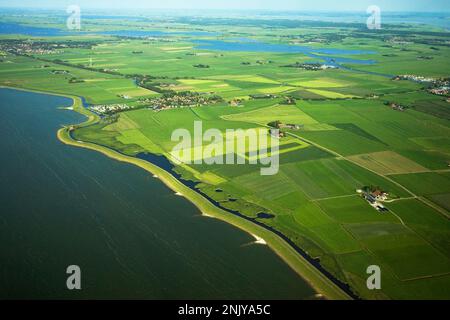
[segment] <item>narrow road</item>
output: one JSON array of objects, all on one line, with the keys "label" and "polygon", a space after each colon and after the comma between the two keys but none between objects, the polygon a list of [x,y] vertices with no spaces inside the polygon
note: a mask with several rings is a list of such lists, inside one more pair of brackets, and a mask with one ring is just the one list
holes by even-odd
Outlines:
[{"label": "narrow road", "polygon": [[416,194],[401,184],[387,176],[379,173],[369,168],[365,167],[365,166],[354,161],[333,150],[329,149],[314,142],[310,140],[289,132],[286,133],[291,136],[299,139],[302,141],[315,146],[336,156],[337,158],[344,159],[356,165],[377,175],[383,178],[401,188],[411,195],[411,198],[416,199],[420,201],[426,205],[433,208],[445,217],[445,218],[450,219],[450,216],[447,210],[428,200]]}]

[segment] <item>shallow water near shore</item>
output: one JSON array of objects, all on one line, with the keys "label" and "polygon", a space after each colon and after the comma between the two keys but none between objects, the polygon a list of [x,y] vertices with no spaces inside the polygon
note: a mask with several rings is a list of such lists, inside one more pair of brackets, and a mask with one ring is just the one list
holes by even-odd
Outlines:
[{"label": "shallow water near shore", "polygon": [[[57,108],[71,105],[71,99],[7,89],[0,89],[2,115],[0,122],[2,156],[1,165],[0,260],[0,298],[86,298],[197,299],[208,298],[239,299],[310,299],[316,293],[277,256],[267,246],[255,244],[252,236],[222,222],[201,216],[199,211],[185,199],[177,196],[149,173],[134,166],[110,159],[96,152],[64,145],[56,138],[56,131],[63,124],[79,123],[85,118],[74,112]],[[70,291],[66,289],[66,268],[70,265],[80,265],[82,273],[82,291]]]}]

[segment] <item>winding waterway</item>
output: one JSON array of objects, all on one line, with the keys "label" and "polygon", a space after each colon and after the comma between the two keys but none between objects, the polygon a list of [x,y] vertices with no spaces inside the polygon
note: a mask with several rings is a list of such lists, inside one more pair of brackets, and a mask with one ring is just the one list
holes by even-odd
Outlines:
[{"label": "winding waterway", "polygon": [[[71,105],[71,99],[7,89],[0,89],[1,172],[0,253],[0,298],[101,298],[182,299],[220,298],[229,299],[308,299],[314,296],[314,291],[277,256],[265,246],[256,244],[251,236],[225,223],[201,216],[199,211],[183,198],[179,197],[148,173],[132,165],[118,162],[93,151],[63,145],[56,137],[56,131],[63,124],[79,123],[85,119],[77,113],[57,108]],[[80,265],[82,272],[82,291],[70,291],[66,289],[66,268],[70,265]]]}]

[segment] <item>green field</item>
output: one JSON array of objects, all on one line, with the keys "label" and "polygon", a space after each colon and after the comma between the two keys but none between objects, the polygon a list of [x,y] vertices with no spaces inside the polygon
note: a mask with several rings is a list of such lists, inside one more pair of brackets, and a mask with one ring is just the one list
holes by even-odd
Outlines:
[{"label": "green field", "polygon": [[[163,38],[153,37],[147,38],[83,35],[75,37],[33,38],[36,43],[68,44],[82,41],[82,45],[49,52],[20,54],[8,40],[11,36],[1,35],[0,85],[84,97],[89,105],[126,104],[132,109],[103,117],[93,117],[91,122],[73,129],[75,139],[107,153],[106,146],[122,153],[109,152],[119,159],[145,152],[165,156],[173,161],[171,151],[178,142],[170,138],[176,129],[185,129],[193,136],[195,121],[201,121],[203,130],[215,129],[224,134],[231,129],[254,129],[258,132],[267,132],[269,124],[294,125],[295,128],[282,126],[278,152],[269,151],[269,155],[279,155],[280,163],[278,174],[261,176],[259,164],[179,164],[174,168],[185,179],[198,182],[201,191],[220,203],[223,208],[233,209],[279,231],[312,257],[317,259],[334,277],[349,285],[354,293],[365,299],[450,299],[450,226],[449,222],[450,176],[450,106],[446,96],[437,96],[428,92],[423,84],[407,80],[395,81],[386,75],[410,74],[438,78],[450,76],[449,32],[429,30],[439,50],[430,49],[430,38],[407,26],[400,28],[394,25],[379,34],[371,34],[361,31],[358,26],[346,25],[339,27],[307,27],[265,26],[258,22],[251,26],[224,19],[216,23],[176,22],[164,22],[157,30],[220,32],[220,36],[213,35],[195,36],[177,33]],[[194,40],[221,40],[233,42],[237,34],[259,41],[294,46],[297,36],[328,39],[326,44],[313,42],[312,47],[376,51],[370,55],[357,55],[355,59],[374,59],[376,64],[345,64],[357,70],[342,68],[313,71],[295,67],[303,63],[318,62],[307,55],[296,53],[199,49]],[[154,108],[156,99],[164,99],[171,95],[178,97],[187,92],[198,98],[218,96],[221,101],[195,106],[172,105],[166,108]],[[388,211],[378,212],[357,192],[365,186],[373,186],[390,194],[384,204]],[[366,268],[373,264],[379,265],[383,271],[381,292],[366,289]],[[230,155],[247,161],[264,147],[245,144],[245,149]],[[403,31],[406,44],[392,44],[391,30]],[[120,18],[110,21],[107,30],[119,30],[129,22]],[[206,160],[195,146],[184,149],[198,160]],[[136,21],[129,29],[150,30],[146,24]],[[388,102],[394,102],[407,106],[404,111],[394,110]],[[86,26],[91,30],[102,30],[93,18]],[[232,224],[240,226],[237,217],[228,217]],[[188,192],[180,184],[166,178],[179,189]],[[257,217],[261,213],[271,214],[272,218]],[[229,155],[224,148],[216,156]],[[26,18],[16,17],[17,22],[27,22]],[[193,191],[191,199],[201,202]],[[433,57],[418,62],[421,56]],[[237,143],[234,137],[224,142]],[[163,171],[152,166],[149,170]]]}]

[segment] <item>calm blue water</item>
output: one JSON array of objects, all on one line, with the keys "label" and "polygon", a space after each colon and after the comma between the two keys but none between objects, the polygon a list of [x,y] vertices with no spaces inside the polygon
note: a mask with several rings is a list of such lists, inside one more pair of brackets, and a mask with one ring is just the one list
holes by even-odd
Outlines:
[{"label": "calm blue water", "polygon": [[218,40],[201,39],[192,41],[198,49],[210,50],[227,51],[254,52],[288,53],[297,54],[303,54],[316,59],[327,62],[327,64],[336,65],[340,63],[363,64],[367,65],[376,63],[374,60],[364,60],[358,59],[337,57],[337,55],[363,55],[376,54],[372,51],[336,49],[332,48],[314,48],[306,46],[302,46],[283,44],[266,43],[257,41],[230,41]]},{"label": "calm blue water", "polygon": [[[32,36],[49,36],[47,37],[57,36],[78,35],[87,34],[86,32],[68,31],[55,28],[48,28],[36,27],[11,23],[0,23],[0,34],[20,34]],[[220,34],[214,33],[198,31],[187,32],[166,32],[154,30],[155,31],[133,30],[117,30],[115,31],[111,31],[95,32],[95,34],[108,35],[131,37],[159,37],[182,36],[198,37],[203,36],[216,36]]]},{"label": "calm blue water", "polygon": [[[260,42],[253,39],[245,38],[231,38],[237,41],[210,40],[202,39],[193,40],[193,43],[196,44],[198,49],[225,51],[260,52],[303,54],[322,62],[339,67],[345,63],[351,64],[370,65],[377,62],[373,60],[364,60],[353,58],[347,58],[339,57],[339,55],[352,55],[375,54],[371,51],[338,49],[330,48],[314,48],[306,46],[302,46],[283,44],[275,44]],[[34,27],[10,23],[0,23],[0,34],[23,34],[33,36],[60,36],[82,34],[82,32],[69,32],[58,29]],[[179,36],[197,37],[206,36],[217,36],[220,34],[200,31],[194,32],[171,32],[155,31],[133,30],[117,30],[113,31],[96,32],[96,34],[132,37],[156,37]]]},{"label": "calm blue water", "polygon": [[376,53],[371,51],[336,49],[330,48],[320,49],[302,46],[283,44],[275,44],[256,41],[252,41],[252,39],[248,39],[244,42],[242,37],[240,41],[230,41],[201,39],[193,41],[200,49],[207,49],[227,51],[236,51],[259,52],[289,53],[313,53],[331,55],[350,55],[373,54]]},{"label": "calm blue water", "polygon": [[[229,225],[216,220],[203,217],[195,206],[178,196],[144,170],[108,158],[96,152],[64,145],[56,138],[56,131],[63,124],[79,123],[84,118],[78,114],[57,108],[70,105],[71,99],[6,89],[0,89],[0,146],[2,153],[0,160],[0,287],[0,299],[15,298],[80,298],[101,299],[105,298],[168,299],[303,299],[312,297],[315,292],[267,247],[253,244],[252,237]],[[82,272],[82,291],[66,290],[66,267],[73,264],[80,265]]]},{"label": "calm blue water", "polygon": [[33,36],[59,36],[64,34],[60,29],[52,28],[48,28],[34,27],[12,23],[0,23],[0,34],[21,34]]}]

